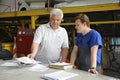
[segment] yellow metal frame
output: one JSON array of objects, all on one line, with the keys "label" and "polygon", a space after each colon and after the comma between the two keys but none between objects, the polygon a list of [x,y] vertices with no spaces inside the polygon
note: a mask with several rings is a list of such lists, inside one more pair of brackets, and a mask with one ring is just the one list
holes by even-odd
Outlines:
[{"label": "yellow metal frame", "polygon": [[[65,14],[68,13],[75,13],[84,12],[88,12],[103,11],[118,10],[120,10],[120,4],[119,3],[116,3],[112,4],[108,4],[94,5],[85,6],[71,7],[61,8]],[[44,9],[34,10],[23,11],[11,12],[1,12],[0,14],[0,18],[9,17],[24,16],[35,16],[40,15],[38,16],[44,15],[48,15],[50,10],[49,10],[45,8]]]},{"label": "yellow metal frame", "polygon": [[[120,23],[120,20],[116,21],[102,21],[90,22],[90,24],[115,24]],[[74,23],[63,23],[60,25],[74,25]]]},{"label": "yellow metal frame", "polygon": [[[64,14],[76,13],[85,12],[90,12],[105,11],[109,11],[120,10],[120,4],[118,3],[114,3],[112,4],[104,4],[96,5],[82,6],[74,7],[70,7],[60,8],[63,10]],[[30,16],[31,18],[31,24],[30,28],[33,28],[34,29],[36,25],[40,26],[39,25],[41,24],[36,24],[35,23],[36,19],[40,16],[45,15],[49,15],[49,13],[52,8],[48,10],[49,9],[43,8],[45,9],[33,10],[23,11],[9,12],[1,12],[0,14],[0,18],[5,18],[10,17],[14,18],[15,17]],[[90,22],[90,24],[115,24],[120,23],[120,20],[116,21],[104,21]],[[75,30],[73,30],[72,35],[73,33],[72,37],[73,41],[72,39],[72,43],[74,43],[75,34]],[[74,25],[74,23],[63,23],[60,25]],[[24,27],[24,23],[25,25],[24,21],[20,21],[22,22],[22,27]]]},{"label": "yellow metal frame", "polygon": [[[118,3],[114,3],[112,4],[104,4],[96,5],[82,6],[74,7],[70,7],[60,8],[63,10],[64,14],[75,13],[86,12],[90,12],[103,11],[107,11],[120,10],[120,4]],[[36,24],[35,25],[35,20],[40,16],[44,15],[48,15],[50,11],[51,10],[46,9],[45,7],[44,9],[34,10],[23,11],[11,12],[1,12],[0,14],[0,18],[13,17],[14,18],[15,17],[26,16],[30,16],[31,18],[31,26],[29,27],[34,28],[35,28]],[[120,23],[120,21],[101,21],[97,22],[91,22],[91,24],[107,24]],[[60,25],[74,25],[74,23],[63,23]],[[24,22],[23,25],[24,27]]]},{"label": "yellow metal frame", "polygon": [[120,4],[118,3],[114,3],[116,4],[106,4],[94,5],[84,6],[74,7],[60,8],[62,9],[64,13],[73,13],[86,12],[90,12],[103,11],[117,10],[120,10]]},{"label": "yellow metal frame", "polygon": [[34,29],[35,27],[35,21],[40,17],[38,16],[31,16],[31,28]]}]

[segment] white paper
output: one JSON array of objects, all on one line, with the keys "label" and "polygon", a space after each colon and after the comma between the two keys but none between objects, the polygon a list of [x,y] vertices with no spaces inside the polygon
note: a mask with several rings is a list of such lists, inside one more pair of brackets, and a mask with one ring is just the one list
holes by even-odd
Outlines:
[{"label": "white paper", "polygon": [[16,58],[17,61],[25,64],[38,64],[40,62],[38,62],[33,59],[28,58],[30,57],[19,57],[21,58]]},{"label": "white paper", "polygon": [[37,72],[41,71],[42,72],[48,70],[49,68],[45,66],[40,64],[37,64],[29,68],[30,71],[37,71]]},{"label": "white paper", "polygon": [[65,66],[72,65],[69,63],[62,62],[58,62],[56,63],[52,63],[49,65],[56,65]]},{"label": "white paper", "polygon": [[45,74],[41,77],[48,80],[64,80],[77,76],[78,74],[73,73],[64,71],[62,70],[54,72],[47,74]]},{"label": "white paper", "polygon": [[19,66],[17,63],[13,62],[6,62],[0,65],[1,66]]}]

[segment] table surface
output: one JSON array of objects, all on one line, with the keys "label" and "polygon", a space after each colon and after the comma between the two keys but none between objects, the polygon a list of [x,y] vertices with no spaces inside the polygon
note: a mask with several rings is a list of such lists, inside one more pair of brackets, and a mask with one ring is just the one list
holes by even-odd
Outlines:
[{"label": "table surface", "polygon": [[[15,67],[16,66],[12,67],[6,67],[0,66],[0,80],[45,80],[41,78],[42,76],[43,75],[47,73],[49,73],[54,72],[59,70],[57,69],[53,69],[49,68],[49,69],[43,72],[39,72],[41,71],[37,72],[28,70],[28,65],[27,67],[25,66],[21,66],[17,67],[19,66]],[[75,73],[79,75],[74,77],[73,77],[68,80],[120,80],[120,79],[118,79],[113,77],[102,75],[94,74],[86,72],[81,70],[75,69],[67,69],[64,71]],[[1,60],[0,59],[0,64],[2,64],[10,60],[5,61]]]}]

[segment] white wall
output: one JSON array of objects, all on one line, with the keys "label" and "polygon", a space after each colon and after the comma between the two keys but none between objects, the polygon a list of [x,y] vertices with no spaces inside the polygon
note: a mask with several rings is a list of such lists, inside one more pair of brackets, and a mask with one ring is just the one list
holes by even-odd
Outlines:
[{"label": "white wall", "polygon": [[70,3],[65,2],[58,4],[55,5],[55,7],[67,7],[76,6],[80,6],[93,5],[100,4],[113,3],[119,3],[119,0],[75,0],[74,2],[70,2]]},{"label": "white wall", "polygon": [[[15,0],[1,0],[1,3],[0,4],[2,4],[4,5],[0,5],[0,12],[6,12],[15,11],[19,11],[23,8],[26,8],[26,10],[30,10],[30,8],[25,1],[26,0],[16,0],[16,3],[15,2]],[[18,3],[22,3],[21,4],[19,7]],[[15,3],[16,5],[16,9],[15,7]]]}]

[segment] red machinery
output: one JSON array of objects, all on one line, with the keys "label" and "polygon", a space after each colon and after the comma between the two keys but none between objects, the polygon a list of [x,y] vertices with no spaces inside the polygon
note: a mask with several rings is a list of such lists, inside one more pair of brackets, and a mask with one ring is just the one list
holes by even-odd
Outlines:
[{"label": "red machinery", "polygon": [[33,40],[34,33],[34,29],[19,29],[17,34],[16,41],[17,51],[17,55],[21,55],[19,54],[25,55],[25,56],[31,52],[30,49],[31,49],[31,45]]}]

